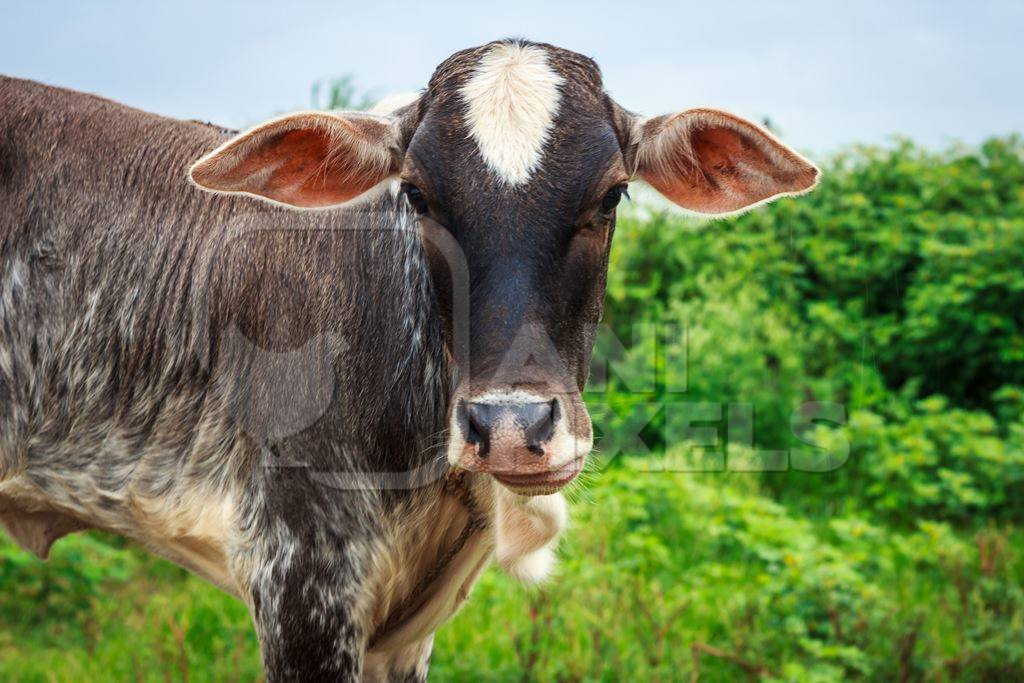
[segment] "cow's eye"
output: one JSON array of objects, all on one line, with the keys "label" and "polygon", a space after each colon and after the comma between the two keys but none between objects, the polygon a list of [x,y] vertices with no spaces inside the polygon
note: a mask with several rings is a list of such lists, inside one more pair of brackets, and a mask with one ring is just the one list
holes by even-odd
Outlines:
[{"label": "cow's eye", "polygon": [[429,209],[428,203],[422,191],[414,185],[405,182],[402,188],[410,204],[418,215],[425,215]]},{"label": "cow's eye", "polygon": [[628,196],[626,185],[620,185],[612,188],[608,191],[602,200],[600,210],[602,214],[607,216],[611,214],[620,202],[623,195]]}]

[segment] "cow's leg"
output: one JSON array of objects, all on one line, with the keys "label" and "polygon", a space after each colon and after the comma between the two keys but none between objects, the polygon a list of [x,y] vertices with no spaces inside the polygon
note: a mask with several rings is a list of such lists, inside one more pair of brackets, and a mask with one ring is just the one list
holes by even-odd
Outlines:
[{"label": "cow's leg", "polygon": [[366,637],[361,617],[366,584],[367,526],[365,519],[371,516],[364,498],[355,495],[334,501],[301,475],[285,475],[274,477],[273,489],[266,489],[258,511],[244,522],[239,552],[233,553],[231,565],[243,595],[247,598],[256,627],[268,681],[358,681],[362,676]]},{"label": "cow's leg", "polygon": [[423,683],[427,681],[433,645],[433,635],[397,650],[381,653],[369,652],[366,658],[363,677],[364,683]]},{"label": "cow's leg", "polygon": [[309,544],[307,539],[287,537],[271,539],[259,557],[245,558],[240,562],[247,570],[249,604],[259,639],[267,680],[272,683],[282,681],[358,681],[362,675],[365,640],[357,614],[359,577],[345,557],[345,543],[332,550],[317,543]]}]

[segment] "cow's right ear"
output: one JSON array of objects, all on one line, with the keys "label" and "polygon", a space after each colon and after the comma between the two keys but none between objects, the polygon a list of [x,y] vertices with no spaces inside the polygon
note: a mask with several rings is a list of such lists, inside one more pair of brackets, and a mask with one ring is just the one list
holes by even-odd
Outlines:
[{"label": "cow's right ear", "polygon": [[291,206],[303,208],[324,208],[344,204],[398,173],[401,164],[400,123],[395,118],[355,112],[305,112],[280,117],[240,134],[197,161],[190,169],[190,178],[199,187],[216,192],[248,194]]}]

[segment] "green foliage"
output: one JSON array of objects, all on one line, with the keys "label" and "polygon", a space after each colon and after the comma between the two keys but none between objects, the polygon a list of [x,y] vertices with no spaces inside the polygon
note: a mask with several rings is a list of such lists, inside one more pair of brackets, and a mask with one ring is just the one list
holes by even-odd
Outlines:
[{"label": "green foliage", "polygon": [[[574,492],[573,521],[555,580],[541,589],[521,587],[494,570],[486,572],[468,605],[436,638],[434,680],[740,680],[1023,680],[1024,665],[1024,273],[1024,142],[1013,137],[936,155],[902,142],[889,149],[856,148],[829,163],[818,191],[719,222],[699,222],[666,213],[635,211],[621,218],[611,267],[605,329],[598,344],[595,380],[588,397],[603,439],[587,484]],[[249,680],[260,676],[255,640],[244,607],[200,581],[107,537],[86,534],[63,541],[45,566],[0,540],[0,680]],[[715,445],[696,451],[679,419],[682,410],[710,429]],[[766,450],[788,453],[783,472],[741,473],[745,463],[767,463]],[[826,419],[807,407],[817,402],[837,403],[843,411]],[[677,471],[696,462],[714,465],[703,473]]]},{"label": "green foliage", "polygon": [[[461,616],[438,635],[436,671],[439,680],[470,680],[485,660],[466,653],[497,650],[508,654],[487,664],[495,680],[618,680],[618,672],[629,672],[635,680],[680,680],[694,670],[694,650],[705,646],[726,652],[731,658],[700,656],[700,679],[732,681],[750,668],[787,680],[934,678],[959,677],[969,661],[979,676],[1024,672],[1024,642],[1019,638],[1024,617],[1024,596],[1019,587],[1024,559],[1014,549],[1022,539],[1020,532],[992,527],[961,537],[945,524],[926,522],[902,534],[849,515],[814,522],[757,493],[749,476],[701,478],[679,473],[649,473],[649,463],[632,461],[604,473],[590,500],[575,507],[576,524],[554,585],[543,591],[521,589],[493,573],[482,583]],[[493,625],[516,624],[507,630]]]},{"label": "green foliage", "polygon": [[852,445],[846,466],[826,477],[791,477],[789,494],[832,498],[852,510],[860,510],[892,525],[908,526],[923,517],[945,520],[964,526],[980,519],[1019,523],[1024,519],[1024,423],[1018,414],[1017,421],[1002,425],[988,412],[951,408],[946,399],[936,396],[909,405],[893,407],[888,417],[868,410],[854,411],[847,426],[837,429],[821,429],[815,437],[819,443],[837,437]]}]

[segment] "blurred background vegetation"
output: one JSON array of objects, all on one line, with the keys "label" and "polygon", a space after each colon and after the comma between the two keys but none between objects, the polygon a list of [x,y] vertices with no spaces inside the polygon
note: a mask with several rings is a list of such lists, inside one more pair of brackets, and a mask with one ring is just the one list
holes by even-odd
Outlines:
[{"label": "blurred background vegetation", "polygon": [[[854,148],[825,163],[823,185],[814,193],[725,220],[702,222],[636,204],[623,212],[614,245],[605,322],[627,348],[601,347],[598,364],[614,360],[613,372],[590,396],[604,444],[587,481],[573,492],[573,521],[554,580],[541,589],[520,587],[493,569],[485,575],[465,609],[437,634],[433,680],[800,680],[1024,680],[1024,140],[1012,137],[935,154],[903,140],[886,148]],[[45,565],[0,539],[0,679],[16,681],[148,680],[233,681],[260,677],[257,646],[244,606],[174,567],[101,533],[64,539]],[[721,417],[704,424],[718,431],[720,472],[663,471],[694,449],[674,438],[666,403],[720,405]],[[795,449],[839,456],[825,472],[791,461],[783,472],[741,472],[757,450]],[[819,400],[843,405],[842,419],[802,420],[802,406]],[[651,345],[628,343],[642,324],[684,332]],[[670,392],[671,359],[687,358],[686,392]],[[349,94],[318,93],[332,102]]]}]

